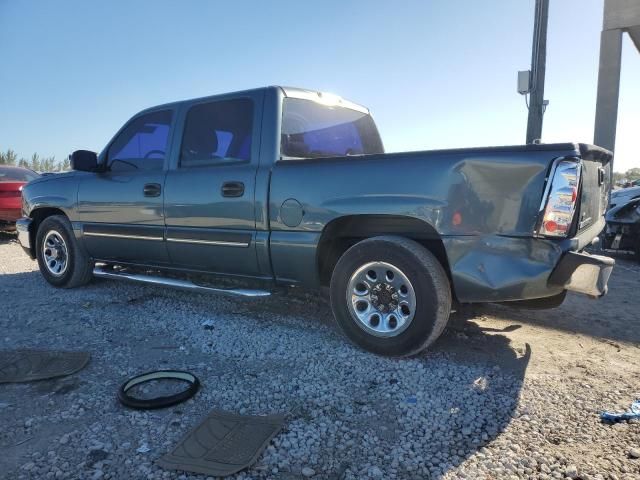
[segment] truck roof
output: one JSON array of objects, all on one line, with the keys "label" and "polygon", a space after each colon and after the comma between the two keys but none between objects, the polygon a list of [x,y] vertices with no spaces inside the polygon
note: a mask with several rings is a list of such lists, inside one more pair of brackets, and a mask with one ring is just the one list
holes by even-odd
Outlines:
[{"label": "truck roof", "polygon": [[142,110],[137,114],[162,108],[173,108],[185,103],[197,101],[214,100],[221,96],[235,95],[238,96],[259,91],[264,91],[272,89],[277,89],[281,90],[284,96],[290,98],[297,98],[310,100],[329,105],[339,106],[369,114],[370,112],[368,108],[364,106],[330,93],[295,87],[289,87],[274,85],[270,86],[232,92],[226,92],[212,95],[181,100],[153,106]]}]

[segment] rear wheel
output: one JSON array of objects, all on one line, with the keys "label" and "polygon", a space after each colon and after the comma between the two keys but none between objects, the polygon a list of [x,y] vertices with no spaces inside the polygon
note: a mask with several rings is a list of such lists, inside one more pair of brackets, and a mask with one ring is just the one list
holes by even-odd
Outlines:
[{"label": "rear wheel", "polygon": [[83,285],[89,282],[92,278],[93,263],[87,254],[78,244],[73,233],[72,227],[68,219],[62,215],[53,215],[42,221],[38,228],[36,238],[36,255],[41,273],[48,282],[56,287],[71,288]]},{"label": "rear wheel", "polygon": [[385,237],[367,239],[358,243],[345,252],[336,265],[331,278],[331,305],[337,321],[347,336],[356,344],[375,353],[393,356],[405,356],[414,354],[431,345],[441,334],[449,317],[451,306],[451,293],[448,278],[442,266],[431,253],[415,241],[401,237]]}]

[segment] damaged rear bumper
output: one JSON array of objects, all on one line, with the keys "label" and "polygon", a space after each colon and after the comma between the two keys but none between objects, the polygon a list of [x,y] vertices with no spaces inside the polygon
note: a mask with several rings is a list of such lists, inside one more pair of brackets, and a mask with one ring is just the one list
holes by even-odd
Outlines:
[{"label": "damaged rear bumper", "polygon": [[612,258],[596,255],[590,255],[586,253],[566,252],[562,257],[557,266],[552,273],[549,279],[550,284],[559,286],[567,290],[585,294],[594,297],[601,297],[607,293],[607,284],[615,262]]}]

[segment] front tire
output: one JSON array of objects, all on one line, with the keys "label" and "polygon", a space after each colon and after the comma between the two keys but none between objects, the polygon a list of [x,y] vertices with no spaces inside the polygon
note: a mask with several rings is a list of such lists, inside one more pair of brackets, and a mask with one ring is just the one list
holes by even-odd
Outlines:
[{"label": "front tire", "polygon": [[407,356],[415,354],[431,345],[440,336],[449,318],[451,307],[451,292],[448,278],[441,264],[430,252],[415,241],[403,237],[383,236],[363,240],[346,251],[338,261],[332,274],[330,291],[332,309],[337,322],[348,337],[359,346],[374,353],[390,356]]},{"label": "front tire", "polygon": [[74,288],[88,283],[92,278],[93,263],[86,252],[81,248],[74,236],[72,227],[67,217],[60,215],[55,215],[45,218],[38,228],[36,238],[36,254],[40,271],[45,279],[53,286],[64,288]]}]

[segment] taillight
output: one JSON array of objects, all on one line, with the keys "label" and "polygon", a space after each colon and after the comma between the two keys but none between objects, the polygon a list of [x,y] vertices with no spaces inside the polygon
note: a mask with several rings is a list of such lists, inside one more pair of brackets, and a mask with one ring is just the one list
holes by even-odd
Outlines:
[{"label": "taillight", "polygon": [[557,161],[546,190],[541,210],[542,216],[536,234],[552,237],[563,237],[567,236],[571,227],[578,199],[578,190],[581,172],[581,165],[578,159],[565,159]]},{"label": "taillight", "polygon": [[0,191],[0,197],[7,198],[16,197],[20,197],[21,195],[21,191],[17,190],[12,190],[10,191]]}]

